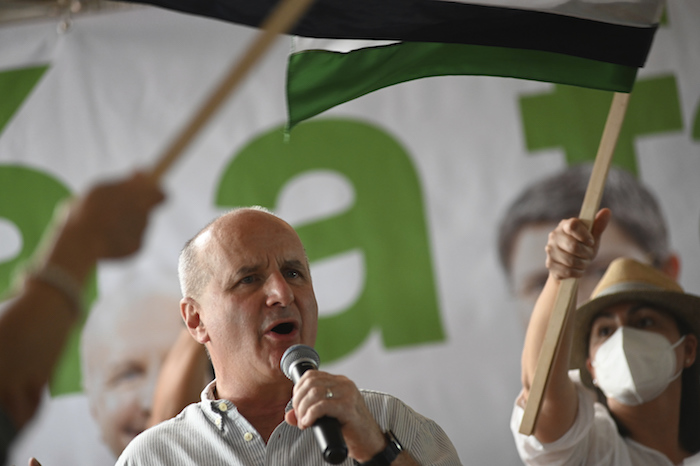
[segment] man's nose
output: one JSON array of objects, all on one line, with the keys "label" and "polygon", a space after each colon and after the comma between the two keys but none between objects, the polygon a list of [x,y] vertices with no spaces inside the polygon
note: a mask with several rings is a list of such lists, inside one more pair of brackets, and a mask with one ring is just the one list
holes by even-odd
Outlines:
[{"label": "man's nose", "polygon": [[275,272],[268,277],[265,286],[266,297],[268,306],[274,306],[278,305],[283,306],[288,306],[294,301],[294,294],[291,287],[280,272]]}]

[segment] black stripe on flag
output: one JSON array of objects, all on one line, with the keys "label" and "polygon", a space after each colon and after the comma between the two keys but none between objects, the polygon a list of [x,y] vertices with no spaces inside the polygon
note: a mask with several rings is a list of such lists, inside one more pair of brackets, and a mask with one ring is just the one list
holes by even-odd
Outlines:
[{"label": "black stripe on flag", "polygon": [[[547,51],[628,66],[643,67],[652,43],[656,27],[635,27],[577,18],[558,14],[508,8],[431,0],[317,0],[291,33],[305,37],[346,39],[400,40],[404,41],[458,43]],[[138,3],[146,3],[197,15],[250,26],[258,26],[277,2],[273,0],[129,0]]]}]

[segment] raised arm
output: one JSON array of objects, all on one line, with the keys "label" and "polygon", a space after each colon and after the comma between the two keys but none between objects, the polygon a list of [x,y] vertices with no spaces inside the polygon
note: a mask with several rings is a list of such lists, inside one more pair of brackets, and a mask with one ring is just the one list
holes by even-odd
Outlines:
[{"label": "raised arm", "polygon": [[[528,397],[543,341],[559,288],[562,280],[573,277],[581,277],[597,253],[600,237],[607,225],[610,218],[610,210],[602,209],[596,216],[591,232],[583,222],[575,218],[564,220],[550,233],[546,247],[547,259],[546,263],[549,273],[547,281],[535,305],[527,330],[522,356],[522,375],[523,391],[518,402],[523,407]],[[574,319],[568,319],[561,341],[561,345],[553,363],[548,385],[545,391],[534,435],[542,443],[553,442],[566,433],[575,420],[578,406],[576,389],[568,376],[569,361]]]},{"label": "raised arm", "polygon": [[199,401],[201,393],[206,384],[211,378],[211,366],[205,348],[192,337],[187,329],[183,329],[169,352],[160,371],[154,394],[153,405],[149,422],[149,427],[175,416],[189,404]]},{"label": "raised arm", "polygon": [[37,410],[42,389],[49,379],[71,329],[80,317],[83,288],[98,260],[128,256],[139,249],[150,211],[165,198],[158,186],[146,175],[136,174],[121,181],[98,184],[82,197],[75,200],[61,219],[45,254],[36,265],[36,269],[27,276],[19,293],[6,307],[0,318],[0,407],[19,431]]}]

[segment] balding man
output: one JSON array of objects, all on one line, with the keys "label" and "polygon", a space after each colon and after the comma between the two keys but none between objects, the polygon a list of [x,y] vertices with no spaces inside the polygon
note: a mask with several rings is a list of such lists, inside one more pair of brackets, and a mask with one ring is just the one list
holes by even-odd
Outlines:
[{"label": "balding man", "polygon": [[325,463],[310,427],[321,417],[328,416],[338,419],[348,450],[348,458],[341,464],[394,465],[460,465],[454,446],[439,426],[390,395],[358,389],[349,378],[320,371],[307,371],[295,386],[280,370],[280,361],[286,349],[295,344],[315,345],[318,311],[305,250],[295,230],[281,219],[262,209],[245,208],[232,211],[216,219],[187,243],[180,257],[179,270],[182,291],[181,314],[192,337],[207,348],[217,378],[203,390],[201,402],[187,407],[176,417],[145,431],[128,446],[118,461],[119,465],[143,465],[240,464],[253,465],[274,464],[321,465]]}]

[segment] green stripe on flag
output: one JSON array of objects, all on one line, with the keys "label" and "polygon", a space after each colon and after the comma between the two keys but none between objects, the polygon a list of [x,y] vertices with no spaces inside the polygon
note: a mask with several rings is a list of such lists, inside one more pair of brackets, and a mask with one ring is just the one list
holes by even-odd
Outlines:
[{"label": "green stripe on flag", "polygon": [[464,75],[479,75],[509,77],[556,83],[619,92],[630,92],[634,84],[638,68],[619,65],[550,52],[508,48],[459,44],[402,42],[383,46],[364,48],[345,53],[332,52],[320,50],[308,50],[290,55],[287,76],[287,97],[289,121],[289,128],[328,109],[379,89],[403,82],[431,76]]}]

